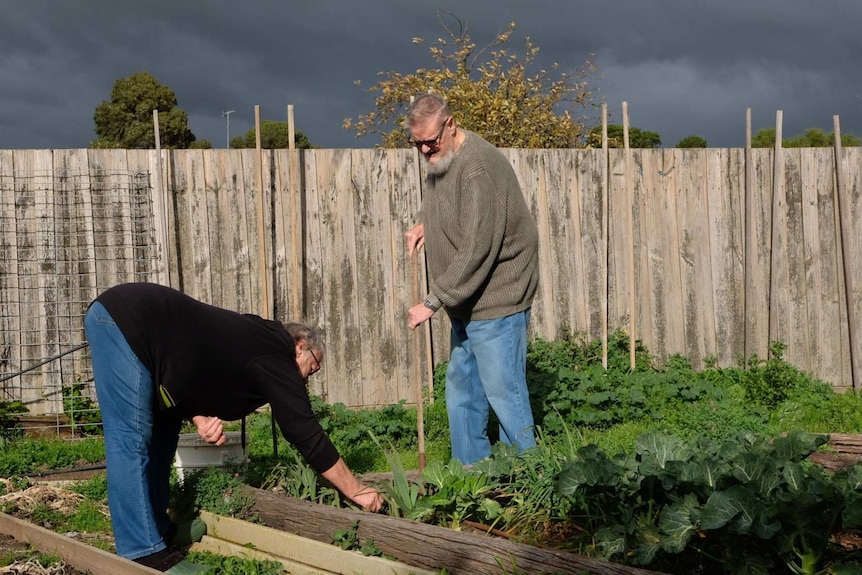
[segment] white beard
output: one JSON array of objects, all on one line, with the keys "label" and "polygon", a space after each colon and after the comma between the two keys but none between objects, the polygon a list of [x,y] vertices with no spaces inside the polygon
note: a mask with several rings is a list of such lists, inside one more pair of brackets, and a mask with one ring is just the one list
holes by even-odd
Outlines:
[{"label": "white beard", "polygon": [[450,151],[443,155],[438,157],[436,163],[427,162],[427,170],[429,174],[437,176],[445,174],[450,167],[455,155],[454,151]]}]

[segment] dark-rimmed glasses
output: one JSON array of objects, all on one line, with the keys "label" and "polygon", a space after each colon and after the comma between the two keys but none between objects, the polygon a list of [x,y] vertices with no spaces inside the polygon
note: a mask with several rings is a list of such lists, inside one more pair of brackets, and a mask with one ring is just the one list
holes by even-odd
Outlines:
[{"label": "dark-rimmed glasses", "polygon": [[408,144],[416,147],[421,150],[422,146],[426,146],[434,150],[438,149],[446,125],[451,118],[451,116],[442,122],[438,136],[431,140],[417,140],[413,139],[412,134],[408,139]]},{"label": "dark-rimmed glasses", "polygon": [[316,364],[316,368],[310,369],[309,372],[309,376],[314,374],[315,373],[320,370],[321,366],[320,360],[318,358],[314,352],[310,347],[308,350],[311,354]]}]

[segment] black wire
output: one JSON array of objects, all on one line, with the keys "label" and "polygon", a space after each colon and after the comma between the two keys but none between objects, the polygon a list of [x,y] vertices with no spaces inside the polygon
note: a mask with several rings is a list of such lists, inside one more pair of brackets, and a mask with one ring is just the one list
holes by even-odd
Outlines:
[{"label": "black wire", "polygon": [[44,360],[38,363],[16,373],[0,378],[0,383],[19,376],[35,369],[50,362],[84,348],[88,346],[88,343],[84,343],[77,346],[52,357]]}]

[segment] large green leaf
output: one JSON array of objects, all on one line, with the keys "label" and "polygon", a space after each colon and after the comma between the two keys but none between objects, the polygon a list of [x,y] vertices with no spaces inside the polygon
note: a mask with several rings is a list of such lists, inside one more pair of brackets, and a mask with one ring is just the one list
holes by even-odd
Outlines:
[{"label": "large green leaf", "polygon": [[635,564],[648,565],[654,560],[656,554],[661,548],[661,538],[658,527],[649,523],[646,523],[639,527],[632,539],[631,550]]},{"label": "large green leaf", "polygon": [[687,494],[683,499],[663,508],[659,518],[659,529],[663,535],[660,546],[665,550],[672,553],[679,553],[685,548],[693,534],[697,531],[700,512],[698,500],[694,494]]},{"label": "large green leaf", "polygon": [[643,461],[652,457],[661,469],[663,470],[667,461],[679,459],[677,452],[682,448],[682,442],[679,438],[662,434],[657,432],[651,432],[638,438],[635,445],[635,452]]},{"label": "large green leaf", "polygon": [[726,490],[713,492],[701,509],[700,519],[703,529],[719,529],[734,520],[737,516],[745,511],[746,503],[751,501],[750,492],[743,486],[736,485]]},{"label": "large green leaf", "polygon": [[745,484],[759,480],[767,468],[768,464],[773,463],[770,458],[765,457],[761,454],[749,453],[743,453],[733,460],[731,464],[731,468],[733,476],[742,483]]},{"label": "large green leaf", "polygon": [[610,558],[617,554],[623,554],[626,550],[626,540],[624,527],[621,525],[614,525],[600,529],[596,534],[595,539],[597,544],[606,558]]},{"label": "large green leaf", "polygon": [[779,437],[774,440],[773,445],[776,455],[787,460],[800,461],[812,453],[820,446],[827,442],[827,436],[808,432],[800,430],[793,430],[786,435]]}]

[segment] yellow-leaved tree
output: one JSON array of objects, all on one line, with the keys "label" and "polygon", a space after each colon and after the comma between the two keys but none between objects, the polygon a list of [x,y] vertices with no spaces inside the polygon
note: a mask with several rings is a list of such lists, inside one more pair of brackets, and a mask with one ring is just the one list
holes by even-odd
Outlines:
[{"label": "yellow-leaved tree", "polygon": [[[514,21],[484,48],[477,50],[465,26],[453,15],[446,13],[440,15],[440,22],[445,34],[430,44],[430,53],[437,67],[419,69],[414,73],[380,72],[384,79],[370,87],[369,91],[379,93],[375,99],[375,109],[354,119],[345,119],[343,128],[354,131],[357,137],[379,134],[382,138],[382,147],[406,147],[407,135],[401,124],[411,97],[428,92],[440,94],[447,100],[460,127],[476,132],[498,147],[527,148],[562,148],[579,146],[586,136],[585,118],[577,115],[593,104],[593,95],[588,86],[587,78],[597,70],[591,59],[575,72],[560,72],[558,63],[533,71],[539,48],[526,37],[522,54],[511,53],[506,47],[510,42],[515,26]],[[448,16],[458,25],[458,32],[445,24],[443,16]],[[413,38],[413,44],[427,44],[422,38]]]}]

